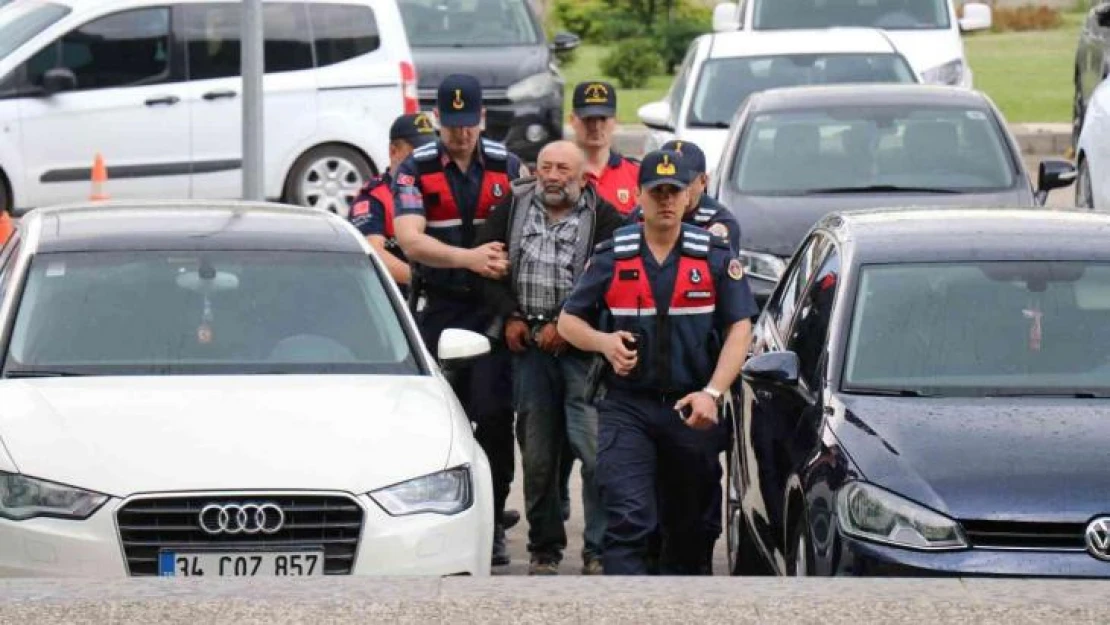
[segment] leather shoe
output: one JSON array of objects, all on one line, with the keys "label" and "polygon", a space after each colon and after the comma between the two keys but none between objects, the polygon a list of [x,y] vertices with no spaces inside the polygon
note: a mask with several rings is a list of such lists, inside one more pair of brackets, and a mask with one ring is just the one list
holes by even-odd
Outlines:
[{"label": "leather shoe", "polygon": [[510,565],[511,559],[507,547],[504,527],[498,524],[495,529],[491,559],[491,565],[496,567]]}]

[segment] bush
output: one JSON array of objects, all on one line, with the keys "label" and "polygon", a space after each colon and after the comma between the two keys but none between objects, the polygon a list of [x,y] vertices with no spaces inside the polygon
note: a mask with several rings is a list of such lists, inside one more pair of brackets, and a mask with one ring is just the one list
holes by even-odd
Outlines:
[{"label": "bush", "polygon": [[1016,8],[995,7],[992,12],[992,31],[997,32],[1022,31],[1039,31],[1056,29],[1062,24],[1062,18],[1059,10],[1046,6],[1034,6],[1030,5]]},{"label": "bush", "polygon": [[609,10],[605,16],[599,27],[598,40],[603,43],[622,44],[625,40],[642,38],[648,35],[648,27],[629,13],[618,10]]},{"label": "bush", "polygon": [[658,53],[656,44],[650,40],[641,38],[626,41],[615,47],[602,59],[600,68],[605,75],[615,78],[621,88],[640,88],[646,85],[648,79],[659,71],[661,61]]},{"label": "bush", "polygon": [[610,11],[607,4],[602,0],[557,0],[553,6],[551,14],[559,28],[575,34],[585,42],[599,43],[602,27],[608,18]]},{"label": "bush", "polygon": [[711,25],[687,19],[683,19],[662,25],[656,39],[658,51],[666,73],[671,74],[683,60],[690,44],[694,39],[710,30]]}]

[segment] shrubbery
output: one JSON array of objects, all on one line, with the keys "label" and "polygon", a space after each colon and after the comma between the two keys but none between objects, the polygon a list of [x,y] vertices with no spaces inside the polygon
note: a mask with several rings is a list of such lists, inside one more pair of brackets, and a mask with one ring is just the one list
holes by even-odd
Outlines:
[{"label": "shrubbery", "polygon": [[659,56],[654,42],[644,38],[626,40],[614,48],[602,59],[600,68],[605,75],[613,77],[618,83],[621,88],[640,88],[646,85],[648,79],[660,70]]}]

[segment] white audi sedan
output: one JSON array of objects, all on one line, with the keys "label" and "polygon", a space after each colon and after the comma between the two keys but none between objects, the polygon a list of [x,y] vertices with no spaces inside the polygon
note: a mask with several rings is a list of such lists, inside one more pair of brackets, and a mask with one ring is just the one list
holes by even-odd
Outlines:
[{"label": "white audi sedan", "polygon": [[[492,538],[492,490],[488,463],[449,384],[426,348],[382,264],[352,226],[328,213],[269,204],[144,203],[44,208],[28,213],[0,257],[0,576],[156,576],[207,577],[355,575],[488,575]],[[443,363],[457,363],[489,351],[489,341],[477,334],[449,329],[437,347]]]}]

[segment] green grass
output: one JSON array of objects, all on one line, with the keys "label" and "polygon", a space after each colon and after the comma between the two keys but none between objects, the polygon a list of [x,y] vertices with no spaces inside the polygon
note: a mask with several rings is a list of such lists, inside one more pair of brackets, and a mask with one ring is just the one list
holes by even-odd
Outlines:
[{"label": "green grass", "polygon": [[666,93],[672,81],[672,76],[660,75],[652,77],[644,89],[621,89],[614,78],[601,75],[600,66],[601,60],[608,51],[605,46],[583,45],[576,50],[573,63],[562,66],[560,70],[566,79],[568,92],[566,100],[566,112],[569,116],[571,105],[570,91],[577,83],[593,80],[602,80],[611,82],[618,87],[618,122],[624,124],[640,124],[637,111],[642,105],[662,99]]},{"label": "green grass", "polygon": [[1079,34],[1084,18],[1083,14],[1065,13],[1063,26],[1055,30],[1043,32],[985,33],[965,35],[966,54],[974,75],[975,87],[987,93],[996,103],[1009,122],[1070,122],[1075,52]]},{"label": "green grass", "polygon": [[[978,33],[965,35],[965,45],[969,63],[974,73],[975,87],[987,93],[996,103],[1010,122],[1069,122],[1071,115],[1073,65],[1078,35],[1084,20],[1084,14],[1064,13],[1062,27],[1051,31],[1012,33]],[[618,89],[618,121],[623,124],[640,124],[636,112],[641,105],[663,98],[672,81],[672,76],[661,75],[652,77],[645,89]],[[599,79],[617,82],[601,74],[599,63],[609,48],[596,45],[583,45],[576,51],[574,61],[561,67],[569,89],[578,82]],[[569,115],[570,100],[568,96],[566,106]]]}]

